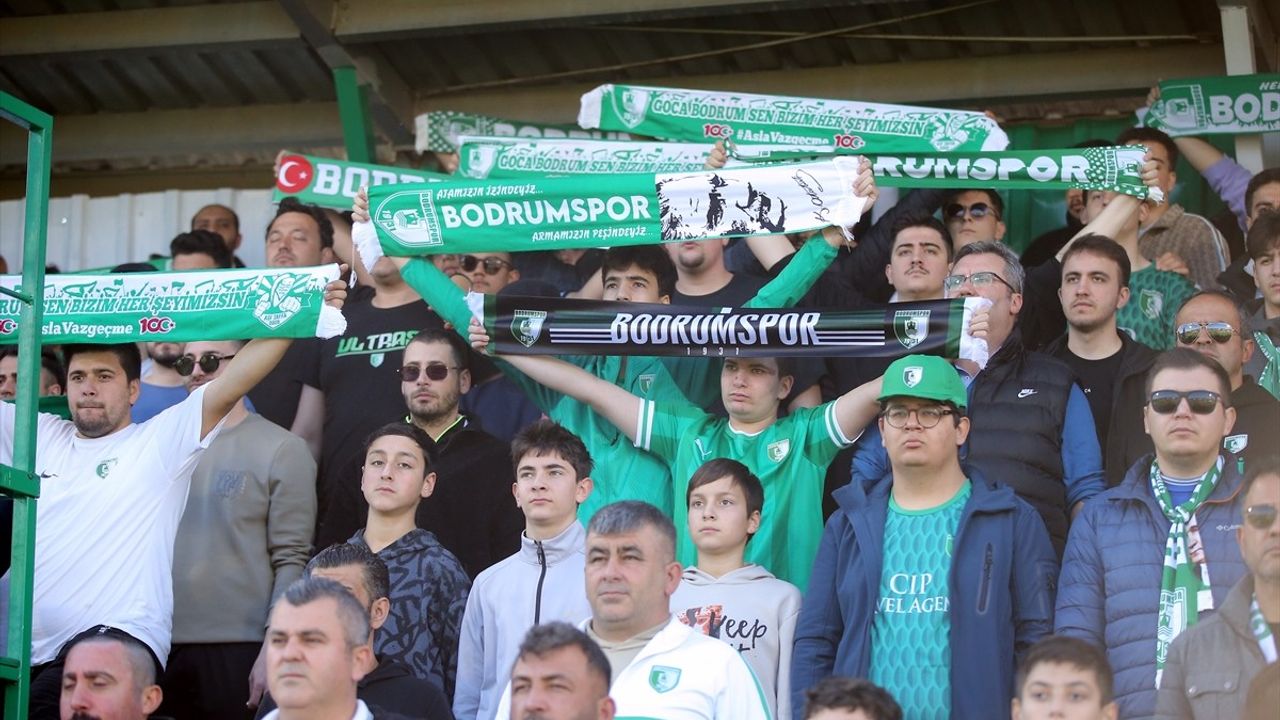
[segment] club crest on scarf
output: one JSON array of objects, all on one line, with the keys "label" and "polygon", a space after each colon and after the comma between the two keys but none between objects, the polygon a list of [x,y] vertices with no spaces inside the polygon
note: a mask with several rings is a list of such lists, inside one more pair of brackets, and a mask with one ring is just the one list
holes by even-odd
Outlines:
[{"label": "club crest on scarf", "polygon": [[651,97],[651,92],[645,88],[626,88],[622,93],[613,95],[615,103],[615,111],[624,124],[629,128],[635,128],[643,122],[647,114],[648,107]]},{"label": "club crest on scarf", "polygon": [[914,348],[928,337],[930,310],[911,310],[909,311],[896,311],[894,318],[894,330],[897,338],[904,348],[909,349]]},{"label": "club crest on scarf", "polygon": [[548,313],[544,311],[515,310],[511,324],[511,331],[516,340],[526,347],[531,347],[540,337],[543,325]]}]

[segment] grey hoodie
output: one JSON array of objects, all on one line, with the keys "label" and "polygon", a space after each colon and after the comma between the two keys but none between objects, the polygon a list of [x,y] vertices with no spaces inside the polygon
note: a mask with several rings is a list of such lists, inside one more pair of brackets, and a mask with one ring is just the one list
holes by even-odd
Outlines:
[{"label": "grey hoodie", "polygon": [[681,581],[670,601],[672,612],[684,623],[707,635],[724,640],[738,651],[757,676],[768,702],[772,716],[780,720],[790,720],[790,667],[795,628],[801,604],[801,592],[793,585],[777,578],[761,566],[750,563],[717,579],[693,566],[685,568]]},{"label": "grey hoodie", "polygon": [[472,586],[462,623],[453,710],[457,720],[492,720],[508,681],[519,645],[529,628],[536,624],[559,620],[575,624],[591,615],[585,589],[585,531],[580,522],[575,521],[558,535],[545,541],[535,541],[521,534],[521,550],[480,573]]}]

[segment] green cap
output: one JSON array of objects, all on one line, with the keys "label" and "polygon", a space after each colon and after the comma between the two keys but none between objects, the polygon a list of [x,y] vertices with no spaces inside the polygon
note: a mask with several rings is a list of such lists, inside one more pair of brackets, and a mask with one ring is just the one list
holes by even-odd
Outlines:
[{"label": "green cap", "polygon": [[943,358],[930,355],[909,355],[893,362],[884,373],[881,393],[877,399],[882,401],[892,397],[911,397],[952,403],[961,410],[967,408],[967,392],[955,368]]}]

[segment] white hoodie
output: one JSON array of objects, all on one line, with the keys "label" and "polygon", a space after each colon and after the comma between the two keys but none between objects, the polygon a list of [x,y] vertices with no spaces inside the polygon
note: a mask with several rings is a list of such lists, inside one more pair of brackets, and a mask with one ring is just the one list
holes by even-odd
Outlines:
[{"label": "white hoodie", "polygon": [[693,566],[685,568],[681,582],[671,599],[670,605],[675,616],[701,633],[721,639],[737,650],[756,674],[768,699],[772,714],[779,720],[790,720],[790,667],[795,628],[801,603],[801,592],[793,585],[777,578],[761,566],[750,563],[717,579]]}]

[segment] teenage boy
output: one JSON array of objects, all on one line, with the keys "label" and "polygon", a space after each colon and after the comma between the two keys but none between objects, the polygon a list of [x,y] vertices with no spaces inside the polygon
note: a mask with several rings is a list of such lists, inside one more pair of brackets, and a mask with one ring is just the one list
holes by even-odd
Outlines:
[{"label": "teenage boy", "polygon": [[697,566],[686,567],[670,604],[678,620],[709,636],[720,638],[739,651],[760,682],[772,715],[780,720],[790,720],[790,655],[802,596],[795,586],[778,579],[761,566],[744,562],[745,547],[760,525],[764,495],[762,484],[743,463],[719,457],[702,465],[692,476],[686,494],[688,530],[697,551]]},{"label": "teenage boy", "polygon": [[458,682],[452,706],[458,720],[487,720],[494,716],[523,638],[530,627],[553,621],[579,622],[592,612],[581,583],[585,569],[585,529],[578,520],[578,507],[592,491],[592,460],[580,438],[554,422],[543,418],[521,431],[512,442],[512,461],[516,468],[512,492],[526,522],[519,551],[479,574],[467,600],[458,657]]},{"label": "teenage boy", "polygon": [[1114,682],[1111,668],[1104,651],[1095,645],[1080,639],[1060,636],[1049,636],[1036,643],[1027,653],[1017,676],[1017,695],[1012,701],[1012,720],[1117,720],[1118,710],[1113,691]]},{"label": "teenage boy", "polygon": [[386,563],[391,574],[390,613],[374,645],[376,654],[406,663],[416,676],[430,681],[452,698],[456,677],[459,635],[470,582],[458,559],[438,542],[434,534],[416,527],[415,515],[421,500],[431,495],[436,479],[428,464],[430,439],[415,425],[393,422],[374,431],[366,443],[361,488],[369,507],[365,529],[358,531],[349,542],[366,545]]}]

